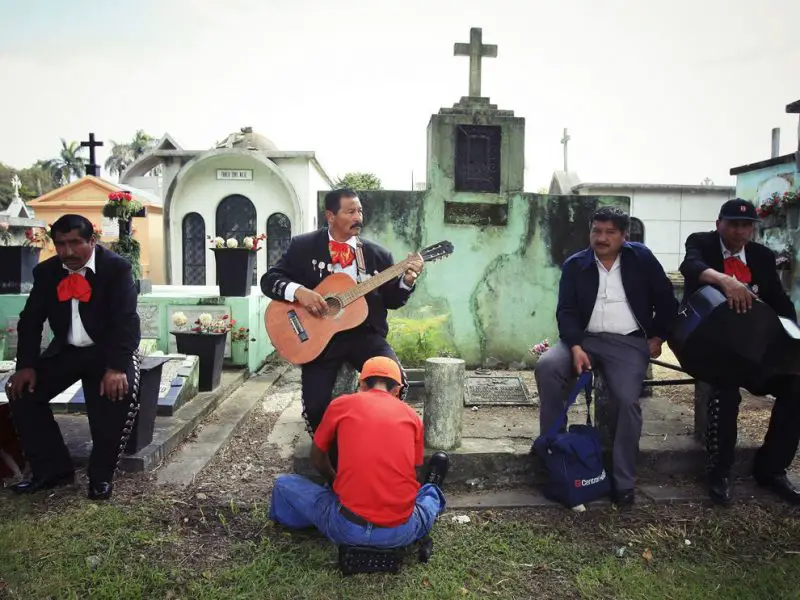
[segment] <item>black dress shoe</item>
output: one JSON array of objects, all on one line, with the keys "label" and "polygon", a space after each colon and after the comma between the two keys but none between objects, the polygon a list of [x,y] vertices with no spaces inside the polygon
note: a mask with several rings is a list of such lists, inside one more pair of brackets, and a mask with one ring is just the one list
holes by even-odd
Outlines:
[{"label": "black dress shoe", "polygon": [[41,490],[46,490],[58,487],[72,485],[74,482],[74,473],[67,473],[46,478],[34,477],[31,479],[21,481],[11,486],[12,491],[17,494],[32,494]]},{"label": "black dress shoe", "polygon": [[92,483],[90,482],[88,490],[88,498],[91,500],[102,500],[109,499],[113,492],[113,483],[109,482],[104,482]]},{"label": "black dress shoe", "polygon": [[612,500],[615,504],[619,506],[626,507],[634,505],[635,501],[635,489],[629,489],[627,490],[615,490],[612,494]]},{"label": "black dress shoe", "polygon": [[775,475],[766,475],[755,473],[754,478],[759,485],[769,489],[788,502],[792,504],[800,505],[800,491],[793,485],[785,474]]},{"label": "black dress shoe", "polygon": [[708,479],[708,489],[710,497],[713,503],[720,505],[729,505],[733,502],[731,484],[729,477],[711,475]]},{"label": "black dress shoe", "polygon": [[449,469],[450,462],[448,454],[444,452],[436,452],[431,457],[428,462],[426,474],[424,479],[424,483],[429,484],[433,484],[441,488],[445,478]]}]

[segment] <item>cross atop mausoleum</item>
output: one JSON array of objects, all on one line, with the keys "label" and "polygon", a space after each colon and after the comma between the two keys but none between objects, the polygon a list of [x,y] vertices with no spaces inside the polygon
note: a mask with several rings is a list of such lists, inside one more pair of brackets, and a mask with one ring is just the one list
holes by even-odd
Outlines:
[{"label": "cross atop mausoleum", "polygon": [[468,44],[464,43],[456,43],[454,46],[454,56],[469,56],[469,97],[481,97],[481,61],[483,57],[497,57],[497,45],[482,45],[482,28],[470,28],[470,41]]},{"label": "cross atop mausoleum", "polygon": [[87,166],[87,174],[97,177],[99,176],[99,165],[96,164],[96,160],[95,147],[101,147],[105,144],[100,141],[95,141],[95,137],[94,133],[89,133],[89,141],[81,141],[81,147],[88,147],[90,155],[89,162]]}]

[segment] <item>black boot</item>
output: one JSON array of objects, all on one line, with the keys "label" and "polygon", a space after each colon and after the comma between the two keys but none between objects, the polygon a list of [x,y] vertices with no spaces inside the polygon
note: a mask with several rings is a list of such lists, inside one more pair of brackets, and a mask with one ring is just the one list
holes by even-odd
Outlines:
[{"label": "black boot", "polygon": [[424,478],[423,483],[428,484],[433,484],[441,488],[450,466],[450,462],[448,454],[444,452],[436,452],[429,459],[426,473]]},{"label": "black boot", "polygon": [[42,478],[35,477],[21,481],[11,486],[12,491],[17,494],[31,494],[43,490],[47,490],[59,487],[72,485],[74,482],[74,472],[68,472],[59,475]]},{"label": "black boot", "polygon": [[710,473],[707,479],[709,495],[713,503],[720,505],[726,506],[731,504],[733,499],[730,478],[727,476]]}]

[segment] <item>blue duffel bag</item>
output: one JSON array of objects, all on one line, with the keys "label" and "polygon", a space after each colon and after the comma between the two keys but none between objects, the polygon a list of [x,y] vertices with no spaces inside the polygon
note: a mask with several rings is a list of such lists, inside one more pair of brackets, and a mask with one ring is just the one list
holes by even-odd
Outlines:
[{"label": "blue duffel bag", "polygon": [[[546,468],[548,480],[544,487],[543,493],[549,499],[562,503],[570,508],[607,496],[611,489],[611,483],[604,468],[600,435],[597,429],[592,426],[590,412],[592,397],[592,372],[586,371],[579,378],[566,403],[563,415],[550,428],[546,433],[542,434],[534,441],[533,449]],[[560,430],[562,425],[568,422],[568,410],[583,389],[585,393],[587,408],[587,425],[571,425],[566,432]]]}]

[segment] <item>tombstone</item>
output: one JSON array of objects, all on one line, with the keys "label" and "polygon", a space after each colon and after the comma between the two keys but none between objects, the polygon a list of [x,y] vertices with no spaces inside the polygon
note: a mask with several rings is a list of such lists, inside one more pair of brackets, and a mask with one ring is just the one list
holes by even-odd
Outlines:
[{"label": "tombstone", "polygon": [[38,264],[40,249],[26,237],[26,231],[44,227],[45,223],[34,218],[34,212],[24,203],[19,194],[19,190],[22,184],[16,173],[10,181],[15,195],[6,210],[0,212],[0,294],[12,294],[29,293],[33,283],[33,268]]}]

